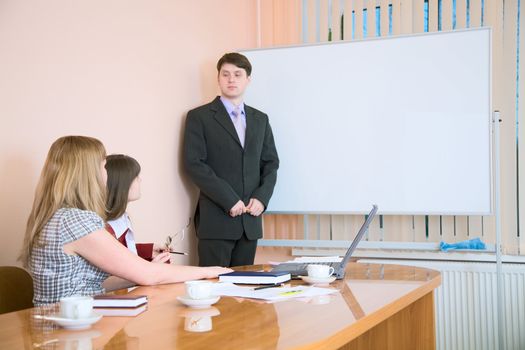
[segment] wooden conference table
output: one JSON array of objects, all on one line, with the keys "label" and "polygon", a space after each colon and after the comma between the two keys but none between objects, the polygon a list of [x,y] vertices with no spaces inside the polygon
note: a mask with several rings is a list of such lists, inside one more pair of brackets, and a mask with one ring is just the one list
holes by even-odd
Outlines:
[{"label": "wooden conference table", "polygon": [[[175,298],[184,294],[184,285],[180,283],[151,287],[138,287],[129,293],[136,294],[147,294],[149,298],[148,310],[136,317],[104,317],[88,330],[78,331],[60,329],[49,321],[37,319],[33,316],[58,312],[56,305],[31,309],[0,315],[0,349],[207,349],[435,349],[435,331],[433,291],[442,282],[439,272],[423,268],[394,265],[349,263],[344,280],[334,282],[328,287],[339,289],[339,293],[304,300],[298,299],[269,303],[223,296],[218,303],[207,309],[188,309]],[[257,265],[244,269],[261,269],[269,266]],[[211,328],[207,332],[194,332]],[[291,281],[297,285],[303,281]],[[127,293],[127,289],[116,293]]]}]

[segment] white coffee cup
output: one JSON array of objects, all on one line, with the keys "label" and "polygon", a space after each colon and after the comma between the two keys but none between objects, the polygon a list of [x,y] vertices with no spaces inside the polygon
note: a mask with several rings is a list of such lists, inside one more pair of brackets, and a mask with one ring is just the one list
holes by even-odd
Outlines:
[{"label": "white coffee cup", "polygon": [[62,317],[72,319],[78,319],[87,318],[92,315],[93,305],[93,298],[88,296],[74,296],[70,297],[60,298],[60,313]]},{"label": "white coffee cup", "polygon": [[334,268],[330,266],[326,265],[309,264],[307,267],[308,276],[314,278],[327,278],[331,276],[334,272]]},{"label": "white coffee cup", "polygon": [[196,281],[189,281],[185,282],[186,292],[187,296],[192,299],[206,299],[211,297],[212,293],[212,285],[213,285],[210,281],[202,280]]}]

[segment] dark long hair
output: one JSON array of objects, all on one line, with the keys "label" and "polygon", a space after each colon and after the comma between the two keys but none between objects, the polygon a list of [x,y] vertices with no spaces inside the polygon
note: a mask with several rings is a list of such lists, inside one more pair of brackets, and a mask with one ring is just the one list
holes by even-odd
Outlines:
[{"label": "dark long hair", "polygon": [[107,171],[107,201],[106,205],[107,209],[107,220],[113,220],[120,217],[125,213],[127,206],[130,187],[135,178],[140,174],[141,168],[139,163],[134,158],[120,154],[107,155],[105,167]]}]

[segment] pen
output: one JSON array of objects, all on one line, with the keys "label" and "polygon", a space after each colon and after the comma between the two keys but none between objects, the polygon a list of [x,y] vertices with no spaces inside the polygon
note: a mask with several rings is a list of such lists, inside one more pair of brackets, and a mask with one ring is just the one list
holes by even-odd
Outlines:
[{"label": "pen", "polygon": [[170,249],[169,253],[173,254],[184,255],[188,255],[188,253],[183,252],[171,251]]},{"label": "pen", "polygon": [[284,284],[273,284],[271,285],[267,285],[256,287],[253,289],[254,291],[257,290],[267,289],[268,288],[280,287]]}]

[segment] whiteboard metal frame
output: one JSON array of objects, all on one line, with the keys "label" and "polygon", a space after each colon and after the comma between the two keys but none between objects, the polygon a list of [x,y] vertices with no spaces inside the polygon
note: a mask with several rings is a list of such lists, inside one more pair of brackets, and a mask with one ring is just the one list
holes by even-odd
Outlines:
[{"label": "whiteboard metal frame", "polygon": [[[494,215],[495,208],[494,167],[494,155],[492,112],[492,102],[493,86],[492,67],[493,63],[492,54],[492,27],[480,27],[476,28],[469,28],[454,30],[434,32],[394,35],[383,37],[376,37],[354,40],[346,40],[289,45],[278,45],[268,48],[246,48],[238,50],[241,54],[246,51],[254,52],[261,51],[268,51],[288,48],[311,47],[330,45],[338,45],[361,42],[367,42],[379,40],[387,40],[425,36],[435,36],[444,35],[448,33],[456,33],[478,31],[489,31],[489,50],[490,54],[489,59],[489,88],[488,111],[491,111],[487,118],[487,122],[489,126],[489,133],[488,137],[489,143],[489,164],[490,200],[490,210],[487,212],[457,212],[459,213],[436,211],[431,212],[425,211],[413,211],[409,212],[401,211],[382,211],[380,207],[377,215],[429,215],[452,216],[458,215],[465,216]],[[328,215],[362,215],[367,214],[366,208],[361,211],[287,211],[272,210],[265,213],[270,214]]]}]

